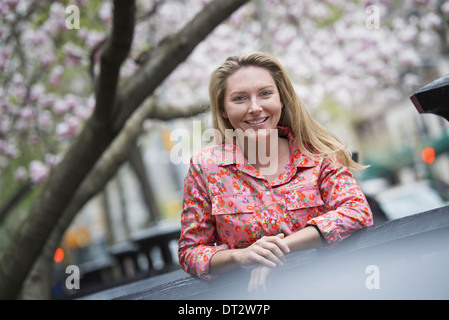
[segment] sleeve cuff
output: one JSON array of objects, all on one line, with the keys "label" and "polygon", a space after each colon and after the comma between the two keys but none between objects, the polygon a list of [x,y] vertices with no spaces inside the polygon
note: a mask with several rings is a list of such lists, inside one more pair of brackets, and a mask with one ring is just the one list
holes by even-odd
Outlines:
[{"label": "sleeve cuff", "polygon": [[342,240],[338,232],[336,232],[334,227],[335,227],[334,223],[325,219],[321,216],[310,220],[307,224],[308,225],[315,227],[319,232],[321,236],[323,243],[325,247],[330,248],[336,246]]},{"label": "sleeve cuff", "polygon": [[210,272],[210,262],[214,254],[220,251],[229,249],[229,246],[225,244],[221,244],[223,245],[214,246],[212,250],[209,250],[203,253],[200,258],[204,262],[203,267],[198,273],[199,278],[206,280],[210,280],[214,279],[218,277],[218,275]]}]

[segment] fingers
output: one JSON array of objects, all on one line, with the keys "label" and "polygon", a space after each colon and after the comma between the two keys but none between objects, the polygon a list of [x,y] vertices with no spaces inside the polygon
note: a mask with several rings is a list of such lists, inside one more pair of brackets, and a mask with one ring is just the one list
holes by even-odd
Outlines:
[{"label": "fingers", "polygon": [[285,261],[285,253],[288,253],[290,251],[288,247],[281,239],[285,236],[281,233],[280,235],[267,237],[263,237],[257,241],[252,245],[252,261],[271,267],[281,266]]},{"label": "fingers", "polygon": [[277,266],[282,265],[285,261],[285,257],[283,252],[282,251],[276,244],[272,243],[265,243],[263,247],[262,255],[267,259],[270,261],[274,262]]},{"label": "fingers", "polygon": [[275,242],[281,250],[285,253],[289,253],[290,251],[290,250],[287,244],[283,241],[281,240],[286,236],[282,233],[281,233],[275,236]]},{"label": "fingers", "polygon": [[250,257],[252,261],[266,266],[274,268],[274,267],[283,265],[283,257],[279,258],[278,256],[268,249],[260,247],[256,247],[251,253]]}]

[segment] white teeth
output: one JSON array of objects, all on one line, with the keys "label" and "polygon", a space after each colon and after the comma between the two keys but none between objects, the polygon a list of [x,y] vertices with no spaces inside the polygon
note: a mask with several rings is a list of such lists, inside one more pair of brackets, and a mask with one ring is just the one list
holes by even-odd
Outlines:
[{"label": "white teeth", "polygon": [[253,121],[246,121],[247,123],[252,124],[258,124],[263,122],[267,120],[267,118],[264,118],[259,120]]}]

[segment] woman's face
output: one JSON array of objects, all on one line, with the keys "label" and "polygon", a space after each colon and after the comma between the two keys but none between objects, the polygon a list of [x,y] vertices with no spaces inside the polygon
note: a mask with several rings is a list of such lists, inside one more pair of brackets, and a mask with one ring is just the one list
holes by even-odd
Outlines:
[{"label": "woman's face", "polygon": [[244,131],[251,128],[257,132],[261,129],[265,129],[268,135],[270,129],[276,129],[281,115],[282,105],[279,93],[275,82],[269,71],[265,68],[253,66],[247,66],[241,68],[227,78],[227,84],[224,99],[224,111],[221,115],[229,120],[234,129],[240,129]]}]

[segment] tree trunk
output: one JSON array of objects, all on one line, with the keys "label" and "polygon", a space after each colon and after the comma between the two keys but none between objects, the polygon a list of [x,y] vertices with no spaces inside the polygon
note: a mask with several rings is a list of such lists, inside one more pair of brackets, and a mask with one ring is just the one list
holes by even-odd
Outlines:
[{"label": "tree trunk", "polygon": [[114,227],[112,214],[110,209],[108,188],[106,187],[105,187],[99,196],[100,196],[100,204],[105,221],[106,225],[106,244],[111,245],[115,243],[117,238],[116,233]]},{"label": "tree trunk", "polygon": [[149,222],[152,223],[157,221],[161,219],[161,215],[152,186],[151,186],[140,149],[135,143],[132,148],[129,160],[130,163],[140,184],[142,193],[147,209],[149,212]]},{"label": "tree trunk", "polygon": [[50,250],[49,248],[44,248],[43,252],[36,261],[33,266],[33,267],[25,281],[24,286],[27,290],[22,290],[18,298],[24,300],[47,300],[51,298],[51,289],[53,282],[54,272],[53,266],[54,262],[53,260],[54,250]]},{"label": "tree trunk", "polygon": [[130,235],[131,231],[128,220],[128,213],[124,191],[122,176],[118,171],[115,177],[115,179],[117,186],[118,195],[120,204],[120,222],[118,222],[122,225],[125,239],[128,239]]},{"label": "tree trunk", "polygon": [[156,107],[154,103],[154,99],[150,98],[135,112],[127,122],[123,129],[86,178],[59,219],[44,247],[44,250],[37,261],[43,260],[45,261],[35,263],[32,270],[29,275],[24,287],[21,297],[33,299],[44,299],[50,296],[50,286],[47,278],[34,276],[48,272],[53,275],[53,255],[60,242],[65,231],[81,208],[93,197],[99,192],[105,188],[108,182],[117,172],[121,165],[128,160],[131,149],[142,130],[142,125],[145,119],[149,118],[161,120],[167,120],[182,117],[188,117],[204,111],[202,107],[194,106],[186,110],[182,110],[171,108],[164,106],[160,107]]}]

